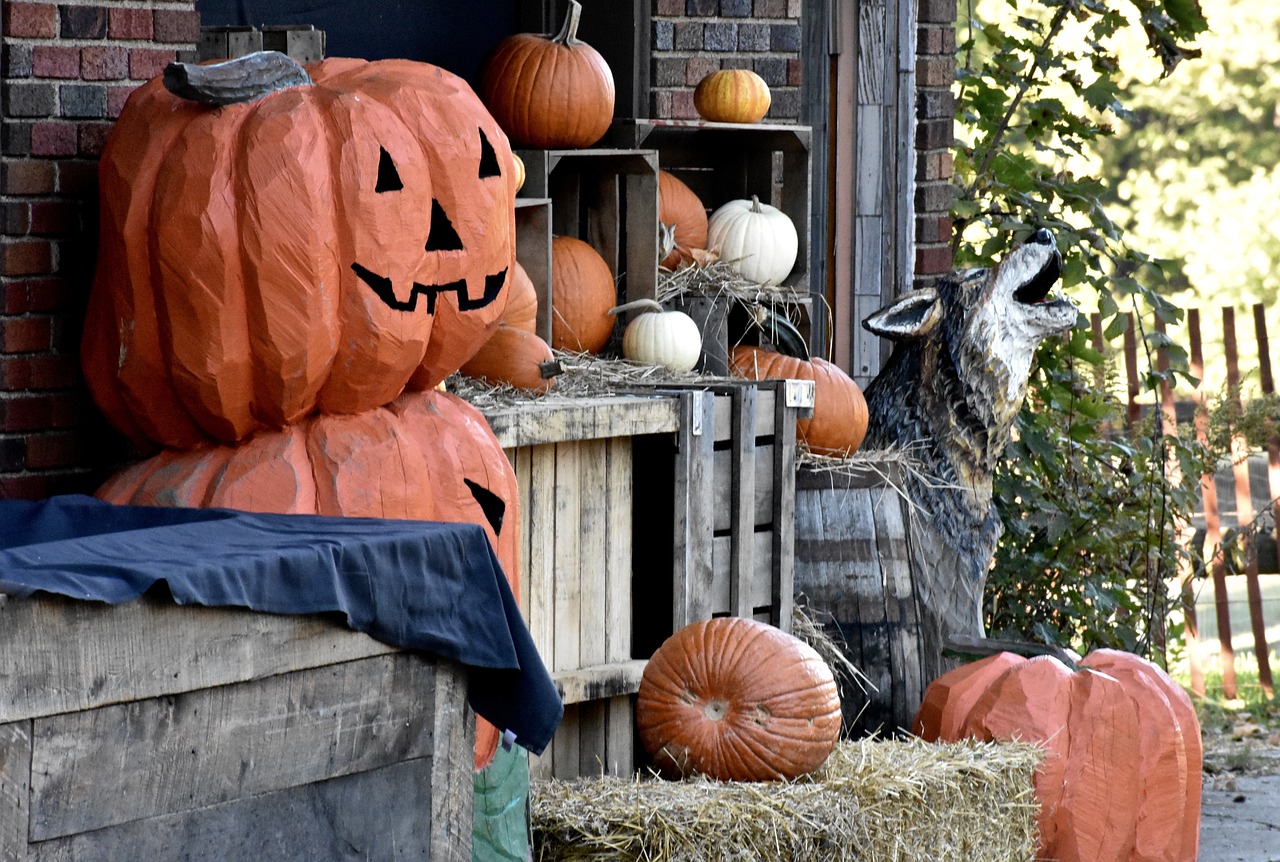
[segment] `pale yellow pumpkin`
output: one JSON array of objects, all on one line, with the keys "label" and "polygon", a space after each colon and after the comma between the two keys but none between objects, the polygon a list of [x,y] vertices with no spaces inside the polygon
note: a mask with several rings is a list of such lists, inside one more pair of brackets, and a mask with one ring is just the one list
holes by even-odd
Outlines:
[{"label": "pale yellow pumpkin", "polygon": [[771,103],[771,95],[767,83],[755,72],[745,69],[724,69],[709,74],[697,85],[694,95],[695,109],[702,118],[714,122],[741,123],[756,123],[766,115]]}]

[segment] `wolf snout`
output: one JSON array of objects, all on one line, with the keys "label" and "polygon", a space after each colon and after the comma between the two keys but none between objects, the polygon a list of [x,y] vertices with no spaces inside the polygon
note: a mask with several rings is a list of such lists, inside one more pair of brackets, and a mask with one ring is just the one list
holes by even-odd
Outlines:
[{"label": "wolf snout", "polygon": [[1035,231],[1028,240],[1031,244],[1055,246],[1056,245],[1054,237],[1051,231],[1045,228],[1040,228]]}]

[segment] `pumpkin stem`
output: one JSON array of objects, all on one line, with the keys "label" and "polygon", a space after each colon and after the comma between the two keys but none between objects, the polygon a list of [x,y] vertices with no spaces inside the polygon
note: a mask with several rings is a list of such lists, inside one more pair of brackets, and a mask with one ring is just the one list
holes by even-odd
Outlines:
[{"label": "pumpkin stem", "polygon": [[661,313],[665,312],[664,307],[655,300],[648,298],[642,298],[612,308],[607,313],[611,315],[616,315],[626,311],[642,309],[646,312],[656,312]]},{"label": "pumpkin stem", "polygon": [[311,79],[301,65],[284,54],[276,51],[263,51],[249,54],[232,60],[211,64],[170,63],[165,69],[162,80],[165,88],[178,97],[208,105],[219,106],[251,102],[282,89],[313,84]]},{"label": "pumpkin stem", "polygon": [[753,194],[751,197],[752,205],[750,211],[754,213],[759,213],[763,212],[758,196]]},{"label": "pumpkin stem", "polygon": [[571,45],[578,41],[576,37],[582,7],[578,0],[568,0],[569,4],[562,27],[552,41],[558,44]]}]

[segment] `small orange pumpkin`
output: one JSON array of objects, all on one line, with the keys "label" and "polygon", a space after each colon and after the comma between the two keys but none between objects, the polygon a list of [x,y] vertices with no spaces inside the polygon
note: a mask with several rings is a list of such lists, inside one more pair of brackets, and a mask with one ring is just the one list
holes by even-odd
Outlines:
[{"label": "small orange pumpkin", "polygon": [[[485,529],[514,594],[519,595],[519,494],[513,469],[483,416],[463,399],[434,390],[404,394],[389,405],[354,415],[314,415],[279,432],[262,432],[237,446],[211,445],[187,451],[167,450],[116,473],[96,492],[98,497],[114,504],[228,508],[270,513],[410,519],[477,523]],[[476,768],[484,766],[495,752],[499,733],[485,721],[477,720]]]},{"label": "small orange pumpkin", "polygon": [[652,656],[643,673],[636,704],[637,729],[645,748],[662,770],[681,775],[700,774],[723,780],[762,781],[794,778],[818,768],[827,758],[837,742],[842,720],[838,692],[831,670],[812,647],[777,628],[751,619],[724,617],[689,624],[666,640]]},{"label": "small orange pumpkin", "polygon": [[507,305],[501,320],[502,325],[534,333],[537,327],[538,299],[535,287],[524,268],[517,261],[513,270]]},{"label": "small orange pumpkin", "polygon": [[426,389],[453,372],[486,341],[506,302],[506,283],[514,258],[514,166],[507,138],[463,79],[434,66],[403,60],[328,59],[303,69],[270,51],[216,66],[181,66],[188,78],[229,74],[278,59],[282,87],[216,108],[173,94],[158,77],[134,91],[110,133],[99,167],[101,209],[98,259],[80,351],[86,381],[107,418],[136,442],[184,448],[212,440],[230,442],[295,421],[310,412],[355,413],[390,402],[411,382]]},{"label": "small orange pumpkin", "polygon": [[504,383],[522,389],[546,392],[552,388],[554,378],[542,376],[542,364],[554,361],[554,355],[546,342],[534,333],[504,325],[499,327],[477,354],[462,367],[461,373],[470,377],[486,379],[495,383]]},{"label": "small orange pumpkin", "polygon": [[1187,694],[1153,663],[1132,654],[1106,649],[1090,653],[1074,670],[1049,655],[1026,659],[1006,652],[951,671],[931,683],[912,726],[926,740],[1018,740],[1040,744],[1047,752],[1033,782],[1041,807],[1039,817],[1040,857],[1069,862],[1138,862],[1142,860],[1193,862],[1198,857],[1202,753],[1198,720]]},{"label": "small orange pumpkin", "polygon": [[597,50],[576,38],[582,4],[570,0],[561,31],[553,37],[531,34],[516,34],[501,41],[484,63],[479,91],[483,101],[512,140],[535,149],[584,148],[598,142],[613,121],[615,95],[614,80],[609,66]]},{"label": "small orange pumpkin", "polygon": [[607,262],[591,245],[574,237],[554,236],[552,242],[552,330],[551,347],[557,350],[598,354],[607,344],[613,332],[614,319],[609,313],[616,304],[616,286]]},{"label": "small orange pumpkin", "polygon": [[814,381],[815,387],[813,414],[811,418],[797,420],[797,435],[814,453],[845,457],[856,451],[861,445],[865,436],[869,419],[867,404],[860,388],[842,369],[818,357],[806,360],[746,345],[738,345],[731,350],[730,369],[732,375],[748,379],[798,379]]},{"label": "small orange pumpkin", "polygon": [[702,79],[695,89],[694,96],[695,109],[702,118],[714,122],[741,123],[755,123],[762,119],[768,111],[771,103],[771,95],[767,83],[756,73],[747,69],[723,69],[711,73]]},{"label": "small orange pumpkin", "polygon": [[660,265],[669,270],[675,269],[683,258],[689,255],[690,249],[707,247],[708,235],[708,213],[701,200],[683,181],[666,171],[659,171],[659,222],[663,225],[674,228],[674,248],[661,260]]}]

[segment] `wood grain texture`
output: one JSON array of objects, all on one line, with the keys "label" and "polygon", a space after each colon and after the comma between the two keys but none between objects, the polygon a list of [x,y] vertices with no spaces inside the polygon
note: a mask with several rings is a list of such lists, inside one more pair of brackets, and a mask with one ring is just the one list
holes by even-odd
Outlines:
[{"label": "wood grain texture", "polygon": [[124,701],[172,694],[270,676],[290,670],[328,665],[393,652],[392,648],[326,618],[259,614],[236,609],[190,606],[176,613],[172,603],[145,599],[110,607],[49,596],[34,600],[13,599],[0,605],[0,679],[4,680],[4,697],[0,698],[0,722],[71,712]]},{"label": "wood grain texture", "polygon": [[679,422],[678,406],[675,399],[660,397],[618,396],[602,399],[586,399],[550,404],[532,404],[515,407],[484,410],[484,414],[501,445],[506,448],[579,440],[633,436],[676,432]]},{"label": "wood grain texture", "polygon": [[31,840],[43,840],[160,815],[184,811],[372,769],[433,753],[435,662],[400,653],[259,680],[38,719],[33,730]]},{"label": "wood grain texture", "polygon": [[0,862],[20,862],[27,858],[30,782],[32,721],[20,721],[0,725]]}]

